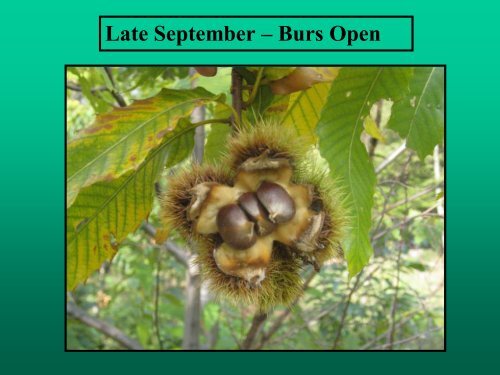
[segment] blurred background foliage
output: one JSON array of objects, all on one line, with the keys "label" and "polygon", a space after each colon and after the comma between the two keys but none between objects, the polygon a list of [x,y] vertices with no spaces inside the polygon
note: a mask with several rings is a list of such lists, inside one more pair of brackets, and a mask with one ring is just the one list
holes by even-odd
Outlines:
[{"label": "blurred background foliage", "polygon": [[[304,269],[304,294],[292,308],[281,307],[269,313],[256,332],[252,332],[254,312],[250,306],[235,307],[224,302],[213,300],[202,284],[200,327],[198,337],[200,349],[238,349],[242,348],[287,350],[302,349],[372,350],[443,349],[444,303],[444,216],[443,199],[444,157],[442,147],[436,146],[433,154],[421,161],[413,150],[407,149],[399,136],[385,126],[390,115],[391,103],[380,102],[379,129],[383,138],[369,130],[362,136],[372,159],[377,176],[371,234],[374,256],[361,273],[350,279],[345,263],[329,263],[317,274],[310,268]],[[68,293],[67,348],[78,350],[142,349],[153,350],[185,349],[185,322],[187,309],[186,288],[188,281],[186,265],[163,243],[152,235],[151,228],[161,228],[158,218],[158,203],[156,199],[148,221],[150,230],[139,229],[128,237],[111,263],[107,262],[82,285]],[[200,86],[215,94],[223,93],[230,97],[231,68],[220,68],[216,77],[203,77],[186,67],[157,67],[122,67],[110,68],[88,67],[69,67],[67,77],[67,139],[74,139],[82,129],[92,124],[96,113],[110,112],[120,99],[129,102],[154,96],[163,88],[188,88]],[[205,160],[216,158],[221,149],[219,140],[229,132],[224,128],[207,125]],[[168,241],[183,250],[188,246],[173,232]],[[217,108],[209,106],[205,110],[216,117]],[[165,177],[172,172],[166,169],[159,185],[165,185]],[[191,162],[189,157],[175,168]]]}]

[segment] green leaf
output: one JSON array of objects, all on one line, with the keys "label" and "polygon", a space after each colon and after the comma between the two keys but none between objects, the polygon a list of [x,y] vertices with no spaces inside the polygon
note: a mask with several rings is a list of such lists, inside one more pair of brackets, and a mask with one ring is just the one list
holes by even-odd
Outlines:
[{"label": "green leaf", "polygon": [[[156,79],[158,77],[165,72],[166,67],[158,67],[155,66],[151,67],[134,67],[135,71],[135,75],[136,81],[135,85],[127,89],[128,92],[138,87],[152,85]],[[131,69],[130,67],[126,69]]]},{"label": "green leaf", "polygon": [[[105,113],[109,111],[113,107],[103,99],[101,95],[102,93],[98,91],[93,92],[94,86],[94,80],[92,75],[93,71],[86,72],[76,68],[70,68],[69,71],[75,75],[78,79],[78,83],[82,91],[83,96],[87,99],[92,107],[96,113]],[[85,72],[90,77],[87,79]]]},{"label": "green leaf", "polygon": [[170,167],[175,165],[179,163],[191,155],[194,147],[194,131],[195,127],[188,118],[180,118],[177,126],[181,129],[192,129],[182,133],[175,141],[170,144],[167,151],[167,156],[165,164]]},{"label": "green leaf", "polygon": [[150,152],[145,160],[136,170],[130,171],[115,180],[98,182],[81,190],[73,205],[67,211],[67,286],[70,290],[83,281],[105,261],[111,259],[115,254],[118,246],[126,237],[130,233],[136,230],[147,217],[151,209],[154,195],[154,183],[168,161],[179,159],[171,155],[179,150],[186,134],[191,134],[196,126],[187,121],[182,121],[180,125],[166,136],[161,145]]},{"label": "green leaf", "polygon": [[354,67],[352,68],[342,68],[331,89],[326,103],[321,114],[316,131],[319,138],[319,145],[322,156],[328,161],[333,177],[337,179],[346,192],[351,216],[351,229],[345,244],[345,251],[350,276],[357,274],[367,263],[373,252],[369,237],[375,180],[374,170],[365,147],[360,138],[363,128],[363,119],[367,116],[373,103],[382,98],[396,100],[405,95],[408,90],[408,83],[412,73],[412,68],[377,67],[364,68]]},{"label": "green leaf", "polygon": [[444,69],[440,67],[416,67],[414,76],[410,83],[410,92],[404,98],[393,105],[391,119],[389,120],[388,127],[398,132],[400,136],[407,139],[406,143],[408,147],[416,151],[422,161],[426,156],[431,154],[435,146],[442,143],[444,132]]},{"label": "green leaf", "polygon": [[204,161],[211,163],[217,162],[221,159],[224,154],[226,150],[225,146],[227,142],[228,138],[231,133],[231,127],[228,125],[212,125],[206,141],[204,153]]},{"label": "green leaf", "polygon": [[[209,126],[209,131],[206,140],[204,151],[204,162],[215,163],[221,159],[225,152],[228,138],[231,133],[231,126],[228,124],[213,124]],[[221,104],[216,104],[212,112],[212,116],[215,118],[228,118],[232,115],[232,111],[228,106]]]},{"label": "green leaf", "polygon": [[80,137],[68,144],[67,155],[67,207],[71,206],[78,194],[79,190],[100,181],[107,180],[112,180],[141,165],[149,151],[158,146],[175,128],[179,119],[188,115],[196,106],[219,98],[202,88],[197,88],[192,90],[174,90],[164,89],[157,95],[149,99],[137,101],[125,108],[117,108],[109,113],[98,115],[93,126],[84,130]]},{"label": "green leaf", "polygon": [[214,77],[209,77],[199,76],[196,80],[198,86],[203,87],[209,91],[216,94],[230,94],[231,80],[231,74],[232,68],[218,68],[217,75]]}]

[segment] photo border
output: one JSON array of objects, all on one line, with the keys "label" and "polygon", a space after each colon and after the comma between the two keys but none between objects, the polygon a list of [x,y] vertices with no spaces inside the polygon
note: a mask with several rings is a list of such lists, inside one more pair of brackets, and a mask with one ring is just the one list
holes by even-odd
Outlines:
[{"label": "photo border", "polygon": [[[446,182],[447,156],[446,146],[447,142],[447,64],[338,64],[334,65],[318,64],[260,64],[251,66],[264,67],[268,66],[279,67],[440,67],[444,68],[444,124],[443,147],[444,162],[443,169],[443,187],[444,195],[443,200],[444,212],[443,225],[444,247],[443,251],[444,259],[444,292],[443,296],[444,302],[443,349],[406,349],[383,350],[379,349],[373,350],[341,349],[337,350],[319,349],[280,350],[276,349],[261,350],[221,349],[201,349],[197,350],[187,349],[153,349],[135,350],[125,349],[121,350],[115,349],[106,350],[90,349],[67,349],[67,314],[66,310],[67,300],[67,220],[67,210],[66,206],[67,188],[67,92],[67,74],[68,68],[75,67],[152,67],[156,66],[173,67],[191,67],[193,64],[75,64],[64,64],[64,141],[64,212],[64,293],[63,306],[64,320],[64,352],[323,352],[381,352],[388,353],[395,352],[399,353],[412,352],[422,353],[427,352],[436,352],[447,353],[447,347],[447,256],[446,252],[447,234],[447,186]],[[213,66],[222,67],[245,67],[249,64],[195,64],[201,67]]]}]

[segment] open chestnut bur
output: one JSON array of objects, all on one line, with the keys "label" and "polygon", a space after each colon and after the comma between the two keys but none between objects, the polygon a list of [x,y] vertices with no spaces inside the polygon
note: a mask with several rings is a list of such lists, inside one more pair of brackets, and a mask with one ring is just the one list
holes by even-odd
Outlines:
[{"label": "open chestnut bur", "polygon": [[328,173],[318,167],[310,153],[304,148],[303,142],[288,129],[275,124],[261,123],[239,132],[230,139],[227,154],[220,164],[199,166],[181,172],[170,178],[168,189],[162,196],[162,216],[167,225],[178,229],[180,233],[193,243],[198,251],[196,260],[211,291],[216,295],[237,303],[254,304],[262,311],[266,311],[279,304],[290,304],[302,291],[301,269],[306,264],[311,264],[317,271],[325,261],[342,256],[340,241],[346,216],[342,208],[341,197]]}]

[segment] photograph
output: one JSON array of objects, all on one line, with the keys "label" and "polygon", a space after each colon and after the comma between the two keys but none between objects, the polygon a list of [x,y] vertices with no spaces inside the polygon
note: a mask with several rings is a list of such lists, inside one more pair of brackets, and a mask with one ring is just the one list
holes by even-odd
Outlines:
[{"label": "photograph", "polygon": [[445,351],[445,303],[446,65],[200,65],[89,65],[65,64],[64,68],[65,200],[64,301],[64,351]]}]

